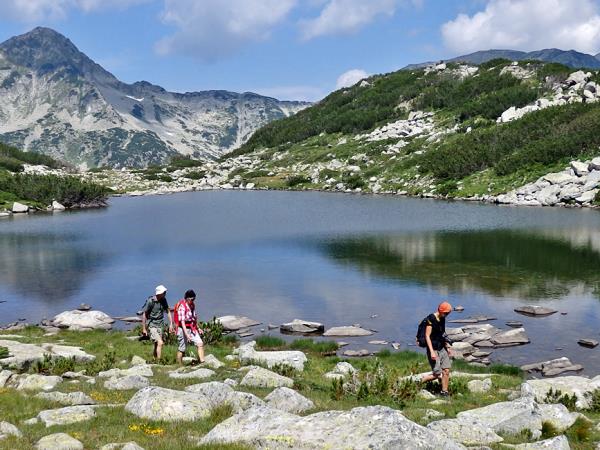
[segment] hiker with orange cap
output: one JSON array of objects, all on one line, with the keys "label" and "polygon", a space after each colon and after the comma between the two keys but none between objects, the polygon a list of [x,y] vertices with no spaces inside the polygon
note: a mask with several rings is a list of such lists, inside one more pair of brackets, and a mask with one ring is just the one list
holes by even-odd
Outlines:
[{"label": "hiker with orange cap", "polygon": [[[441,378],[441,383],[442,387],[440,395],[445,397],[449,395],[448,391],[451,363],[451,343],[446,335],[445,328],[445,318],[452,312],[452,306],[447,302],[442,302],[435,313],[431,314],[424,319],[424,339],[427,350],[427,356],[433,373],[424,377],[421,381],[426,382]],[[423,340],[418,337],[419,341]]]}]

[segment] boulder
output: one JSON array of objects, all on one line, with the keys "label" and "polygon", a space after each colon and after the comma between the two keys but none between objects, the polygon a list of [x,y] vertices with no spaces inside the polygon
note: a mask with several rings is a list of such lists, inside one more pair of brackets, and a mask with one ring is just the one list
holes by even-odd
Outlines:
[{"label": "boulder", "polygon": [[287,334],[300,334],[304,335],[313,334],[320,334],[324,332],[324,325],[320,323],[301,320],[299,319],[295,319],[291,322],[280,325],[280,332]]},{"label": "boulder", "polygon": [[225,364],[218,360],[214,355],[210,354],[207,354],[205,358],[205,363],[204,361],[203,366],[208,367],[212,369],[218,369],[224,366],[225,366]]},{"label": "boulder", "polygon": [[579,415],[571,413],[563,404],[540,404],[538,407],[541,414],[543,422],[551,423],[559,432],[565,431],[573,425]]},{"label": "boulder", "polygon": [[338,327],[333,327],[327,330],[324,334],[324,336],[349,337],[366,336],[374,335],[372,331],[364,329],[360,327],[352,326],[342,326]]},{"label": "boulder", "polygon": [[596,157],[592,159],[589,165],[589,169],[592,170],[596,170],[600,171],[600,157]]},{"label": "boulder", "polygon": [[65,328],[78,331],[84,330],[101,329],[110,330],[115,320],[106,314],[100,311],[84,311],[74,310],[72,311],[67,311],[55,316],[51,322],[53,326],[60,328]]},{"label": "boulder", "polygon": [[516,328],[496,334],[491,338],[491,342],[495,345],[504,347],[509,346],[521,345],[529,343],[530,341],[525,332],[525,328]]},{"label": "boulder", "polygon": [[35,395],[35,397],[59,403],[60,404],[68,406],[89,405],[97,404],[94,400],[86,394],[82,392],[72,392],[68,393],[56,392],[42,392]]},{"label": "boulder", "polygon": [[365,349],[361,349],[359,350],[345,350],[342,354],[343,356],[350,357],[367,357],[371,355],[370,351]]},{"label": "boulder", "polygon": [[563,435],[544,440],[531,443],[518,444],[514,448],[517,450],[570,450],[570,446],[567,438]]},{"label": "boulder", "polygon": [[100,450],[144,450],[144,448],[140,446],[136,443],[136,442],[132,441],[131,442],[123,443],[113,443],[107,444],[101,447]]},{"label": "boulder", "polygon": [[554,173],[548,174],[541,178],[546,181],[553,185],[564,185],[564,184],[577,182],[577,177],[563,172],[558,173]]},{"label": "boulder", "polygon": [[244,442],[253,447],[275,450],[292,448],[302,450],[321,448],[386,449],[401,448],[458,450],[464,447],[405,418],[399,411],[383,406],[358,407],[348,411],[326,411],[302,417],[267,407],[256,407],[228,419],[215,427],[201,439],[202,445]]},{"label": "boulder", "polygon": [[210,399],[203,395],[198,393],[187,392],[152,386],[139,390],[129,401],[125,406],[125,410],[143,419],[169,422],[178,421],[192,421],[208,417],[210,415],[211,407]]},{"label": "boulder", "polygon": [[185,391],[203,395],[209,400],[211,409],[227,404],[231,405],[234,412],[238,413],[254,406],[261,406],[265,403],[253,394],[244,392],[237,392],[232,387],[225,383],[217,382],[206,382],[185,387]]},{"label": "boulder", "polygon": [[259,351],[255,350],[256,341],[251,341],[241,346],[233,352],[237,354],[241,364],[247,364],[258,363],[262,365],[265,365],[270,368],[280,365],[287,365],[298,371],[303,371],[307,359],[305,354],[300,351]]},{"label": "boulder", "polygon": [[169,377],[176,379],[206,379],[211,377],[215,375],[214,371],[210,369],[202,368],[191,371],[184,367],[178,369],[174,371],[169,372]]},{"label": "boulder", "polygon": [[37,374],[24,374],[17,377],[12,377],[9,384],[19,390],[29,391],[38,390],[50,391],[55,388],[60,383],[64,380],[59,376],[48,376]]},{"label": "boulder", "polygon": [[537,402],[544,402],[548,393],[551,388],[554,392],[558,392],[568,395],[575,395],[576,399],[576,407],[580,409],[585,409],[589,407],[589,401],[588,394],[600,388],[600,375],[592,379],[580,376],[564,376],[548,379],[535,379],[529,380],[521,385],[521,395],[535,398]]},{"label": "boulder", "polygon": [[134,366],[139,365],[145,365],[147,364],[146,360],[139,356],[135,355],[134,355],[131,360],[131,364]]},{"label": "boulder", "polygon": [[590,203],[594,201],[598,192],[599,192],[599,189],[593,189],[583,193],[583,194],[576,198],[575,199],[576,202],[581,203]]},{"label": "boulder", "polygon": [[280,387],[271,392],[265,399],[265,400],[270,407],[291,413],[298,414],[305,412],[314,408],[315,406],[313,402],[292,389],[285,387]]},{"label": "boulder", "polygon": [[14,202],[11,209],[12,213],[27,213],[29,210],[29,206],[22,204],[18,202]]},{"label": "boulder", "polygon": [[121,377],[113,377],[104,382],[104,387],[109,390],[127,390],[140,389],[149,386],[149,380],[143,376],[137,375],[128,375]]},{"label": "boulder", "polygon": [[468,388],[470,392],[475,393],[484,393],[490,391],[492,387],[492,382],[491,378],[487,378],[482,380],[472,380],[467,383]]},{"label": "boulder", "polygon": [[557,359],[536,363],[521,366],[522,370],[530,372],[535,371],[541,371],[543,376],[555,376],[565,372],[578,371],[582,370],[584,366],[572,363],[567,357],[562,357]]},{"label": "boulder", "polygon": [[7,370],[1,370],[0,373],[0,388],[3,388],[8,382],[12,376],[13,374],[11,371]]},{"label": "boulder", "polygon": [[250,327],[255,326],[261,323],[247,317],[241,316],[229,315],[216,318],[223,326],[226,331],[236,331],[241,329]]},{"label": "boulder", "polygon": [[56,201],[53,201],[51,207],[53,211],[63,211],[67,208],[60,203]]},{"label": "boulder", "polygon": [[551,185],[544,188],[536,194],[537,200],[543,205],[548,206],[552,206],[559,202],[559,195],[562,189],[562,185]]},{"label": "boulder", "polygon": [[427,428],[431,430],[440,436],[445,436],[450,439],[468,446],[474,446],[489,445],[502,442],[503,438],[497,434],[490,428],[474,420],[445,419],[429,423]]},{"label": "boulder", "polygon": [[41,438],[35,445],[36,450],[83,450],[84,448],[83,444],[76,439],[65,433],[56,433]]},{"label": "boulder", "polygon": [[269,370],[260,367],[256,367],[247,372],[239,384],[242,386],[269,388],[286,387],[293,387],[294,382],[293,379],[283,376]]},{"label": "boulder", "polygon": [[586,83],[591,77],[592,76],[590,72],[585,72],[581,70],[580,70],[570,74],[565,83],[570,84],[568,85],[582,84]]},{"label": "boulder", "polygon": [[583,162],[577,161],[571,161],[570,166],[576,174],[577,175],[581,177],[587,175],[589,172],[589,164]]},{"label": "boulder", "polygon": [[548,316],[556,313],[557,310],[550,308],[542,306],[534,305],[526,305],[528,306],[523,306],[515,308],[514,311],[521,314],[529,316]]},{"label": "boulder", "polygon": [[153,373],[152,369],[150,365],[135,365],[130,368],[126,369],[122,369],[116,368],[105,371],[99,372],[98,377],[103,378],[123,377],[136,375],[144,377],[152,377]]},{"label": "boulder", "polygon": [[580,339],[579,341],[578,339],[578,344],[582,346],[590,348],[594,348],[598,346],[599,344],[600,343],[596,340],[592,339]]},{"label": "boulder", "polygon": [[4,421],[0,422],[0,440],[4,439],[9,436],[21,437],[23,435],[22,434],[16,426],[8,422]]},{"label": "boulder", "polygon": [[49,355],[51,359],[55,359],[59,357],[73,357],[80,362],[86,362],[94,360],[95,356],[83,352],[79,347],[75,347],[53,344],[43,344],[39,345],[22,343],[14,340],[4,339],[0,339],[0,346],[8,348],[10,357],[0,359],[0,366],[11,367],[20,370],[26,369],[35,362],[44,360],[45,355]]},{"label": "boulder", "polygon": [[80,422],[92,419],[96,415],[95,408],[91,406],[71,406],[62,408],[42,411],[36,417],[48,427],[55,425],[66,425]]}]

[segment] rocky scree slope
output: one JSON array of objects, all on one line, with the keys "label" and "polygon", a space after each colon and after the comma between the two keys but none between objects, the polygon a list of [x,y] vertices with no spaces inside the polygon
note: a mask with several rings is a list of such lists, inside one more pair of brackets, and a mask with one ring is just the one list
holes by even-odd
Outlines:
[{"label": "rocky scree slope", "polygon": [[128,84],[122,82],[78,50],[72,42],[60,34],[48,28],[36,28],[30,32],[10,39],[0,45],[0,140],[25,150],[41,152],[84,168],[100,166],[125,167],[139,167],[166,162],[171,156],[181,154],[192,155],[196,158],[214,158],[240,146],[259,127],[273,120],[291,115],[305,107],[307,103],[281,101],[251,93],[240,94],[226,91],[207,91],[178,94],[144,81]]}]

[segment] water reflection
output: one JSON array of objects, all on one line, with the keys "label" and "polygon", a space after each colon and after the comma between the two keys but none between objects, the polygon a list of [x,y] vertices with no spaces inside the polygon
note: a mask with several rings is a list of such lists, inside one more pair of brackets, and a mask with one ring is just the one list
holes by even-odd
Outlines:
[{"label": "water reflection", "polygon": [[320,244],[325,253],[335,260],[346,265],[359,267],[364,273],[433,286],[455,292],[478,290],[496,296],[529,299],[561,298],[574,291],[588,291],[600,299],[600,285],[597,274],[600,263],[600,234],[596,231],[571,230],[545,230],[541,232],[512,230],[491,230],[460,232],[452,232],[335,239]]},{"label": "water reflection", "polygon": [[14,233],[6,232],[0,234],[0,283],[26,298],[50,303],[71,298],[79,292],[85,281],[107,262],[107,255],[102,251],[93,249],[81,244],[81,240],[77,235],[44,233]]}]

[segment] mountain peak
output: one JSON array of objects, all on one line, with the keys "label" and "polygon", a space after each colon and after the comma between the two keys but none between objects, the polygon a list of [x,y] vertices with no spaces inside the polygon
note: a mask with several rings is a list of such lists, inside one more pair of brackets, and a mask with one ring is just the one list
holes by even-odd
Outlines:
[{"label": "mountain peak", "polygon": [[100,75],[104,78],[111,75],[84,54],[66,37],[53,29],[45,27],[37,27],[30,31],[21,35],[13,37],[0,44],[0,50],[9,61],[17,65],[23,66],[41,73],[52,72],[58,69],[65,69],[69,73],[75,75],[96,77]]}]

